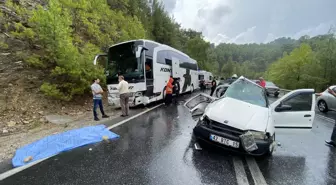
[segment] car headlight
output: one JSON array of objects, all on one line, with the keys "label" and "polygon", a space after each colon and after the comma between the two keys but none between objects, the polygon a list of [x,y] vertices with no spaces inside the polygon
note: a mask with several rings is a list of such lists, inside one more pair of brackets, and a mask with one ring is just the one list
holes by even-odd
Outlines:
[{"label": "car headlight", "polygon": [[267,136],[265,132],[253,131],[248,131],[251,132],[254,138],[257,139],[262,140],[267,139]]},{"label": "car headlight", "polygon": [[209,124],[210,121],[208,117],[204,114],[199,118],[199,123],[202,124]]}]

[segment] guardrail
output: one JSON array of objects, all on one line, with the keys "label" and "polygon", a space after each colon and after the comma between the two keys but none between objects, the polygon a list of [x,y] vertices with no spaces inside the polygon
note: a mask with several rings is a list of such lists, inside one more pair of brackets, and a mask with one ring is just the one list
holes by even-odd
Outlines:
[{"label": "guardrail", "polygon": [[293,90],[284,89],[280,89],[280,95],[284,95]]}]

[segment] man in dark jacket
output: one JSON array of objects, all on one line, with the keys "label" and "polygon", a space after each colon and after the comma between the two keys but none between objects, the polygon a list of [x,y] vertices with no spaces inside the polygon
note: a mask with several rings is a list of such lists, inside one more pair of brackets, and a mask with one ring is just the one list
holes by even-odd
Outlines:
[{"label": "man in dark jacket", "polygon": [[174,88],[173,86],[173,94],[175,94],[175,96],[174,100],[176,104],[179,102],[177,102],[180,92],[180,82],[179,84],[180,78],[175,78],[173,84]]},{"label": "man in dark jacket", "polygon": [[[327,145],[328,144],[330,146],[336,147],[336,123],[335,123],[332,134],[330,140],[325,141]],[[332,98],[336,98],[336,92],[333,91],[335,90],[333,90],[329,88],[328,87],[328,92],[334,97]]]},{"label": "man in dark jacket", "polygon": [[210,96],[212,96],[217,86],[217,83],[215,79],[213,79],[212,83]]}]

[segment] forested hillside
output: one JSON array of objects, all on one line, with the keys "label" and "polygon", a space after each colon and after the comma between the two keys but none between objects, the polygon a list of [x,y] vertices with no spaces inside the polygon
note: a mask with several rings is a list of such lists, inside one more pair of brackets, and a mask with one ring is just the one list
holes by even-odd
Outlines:
[{"label": "forested hillside", "polygon": [[183,28],[165,12],[164,7],[155,0],[151,8],[146,0],[41,0],[37,1],[27,0],[7,0],[1,1],[0,26],[1,35],[0,46],[2,51],[12,53],[10,60],[16,60],[23,61],[26,67],[38,70],[43,73],[43,79],[39,90],[46,95],[55,98],[68,101],[75,96],[88,92],[88,87],[92,78],[102,76],[102,69],[92,66],[92,59],[98,53],[104,52],[109,45],[127,40],[143,38],[152,40],[169,45],[183,51],[198,61],[200,68],[211,72],[222,77],[227,77],[235,73],[252,78],[260,76],[265,76],[284,88],[314,87],[319,89],[335,82],[333,76],[336,64],[335,39],[334,34],[329,34],[312,38],[302,37],[297,41],[290,38],[281,38],[266,44],[251,44],[239,45],[222,43],[215,47],[210,43],[204,40],[201,32]]}]

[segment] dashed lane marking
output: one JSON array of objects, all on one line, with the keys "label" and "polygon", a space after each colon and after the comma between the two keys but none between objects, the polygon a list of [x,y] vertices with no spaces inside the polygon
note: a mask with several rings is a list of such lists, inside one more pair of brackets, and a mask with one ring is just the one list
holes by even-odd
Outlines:
[{"label": "dashed lane marking", "polygon": [[246,157],[246,160],[250,171],[255,185],[267,185],[266,181],[259,168],[254,158],[250,157]]},{"label": "dashed lane marking", "polygon": [[235,173],[237,181],[237,184],[240,185],[249,185],[249,184],[245,170],[243,164],[242,160],[236,157],[233,157],[233,161]]},{"label": "dashed lane marking", "polygon": [[317,117],[326,121],[333,123],[335,123],[335,120],[331,118],[329,118],[325,116],[318,114],[316,114],[316,118]]}]

